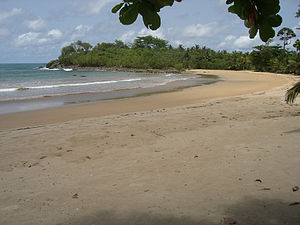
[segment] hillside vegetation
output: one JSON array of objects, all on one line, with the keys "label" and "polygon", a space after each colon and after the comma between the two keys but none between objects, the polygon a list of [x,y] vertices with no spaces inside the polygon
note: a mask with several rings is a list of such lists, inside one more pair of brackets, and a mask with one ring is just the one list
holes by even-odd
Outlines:
[{"label": "hillside vegetation", "polygon": [[262,45],[254,47],[253,52],[242,52],[238,51],[228,52],[224,50],[220,51],[215,51],[209,48],[196,45],[190,48],[184,48],[181,44],[176,48],[168,44],[168,41],[149,36],[137,37],[132,44],[126,44],[118,39],[113,43],[98,43],[94,48],[91,44],[80,41],[75,42],[65,47],[61,50],[61,54],[57,60],[49,63],[46,67],[93,67],[141,69],[161,69],[165,70],[170,69],[182,70],[187,69],[214,69],[237,70],[251,70],[267,72],[300,74],[300,56],[299,52],[288,50],[278,45],[276,46]]}]

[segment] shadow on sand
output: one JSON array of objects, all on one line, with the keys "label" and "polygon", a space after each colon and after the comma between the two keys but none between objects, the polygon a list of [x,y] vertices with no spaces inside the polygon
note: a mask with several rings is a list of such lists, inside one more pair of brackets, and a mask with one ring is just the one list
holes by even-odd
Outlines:
[{"label": "shadow on sand", "polygon": [[[218,223],[210,221],[206,218],[202,220],[195,220],[188,217],[167,216],[165,215],[141,213],[140,212],[132,213],[129,215],[120,215],[114,212],[106,211],[99,212],[93,215],[89,215],[81,217],[63,224],[62,225],[72,224],[73,225],[208,225],[235,224],[233,223],[224,223],[223,218],[232,218],[236,225],[300,225],[300,205],[289,206],[293,202],[283,202],[279,200],[245,198],[244,200],[234,205],[229,205],[218,203],[222,216],[219,218],[215,218]],[[300,201],[299,192],[294,196],[298,196]]]}]

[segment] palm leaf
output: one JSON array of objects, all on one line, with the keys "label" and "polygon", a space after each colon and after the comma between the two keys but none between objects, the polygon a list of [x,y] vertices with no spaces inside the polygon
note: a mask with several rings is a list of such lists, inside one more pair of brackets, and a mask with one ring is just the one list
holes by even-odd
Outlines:
[{"label": "palm leaf", "polygon": [[287,91],[285,98],[286,103],[291,104],[293,103],[300,92],[300,81],[297,83],[291,88]]}]

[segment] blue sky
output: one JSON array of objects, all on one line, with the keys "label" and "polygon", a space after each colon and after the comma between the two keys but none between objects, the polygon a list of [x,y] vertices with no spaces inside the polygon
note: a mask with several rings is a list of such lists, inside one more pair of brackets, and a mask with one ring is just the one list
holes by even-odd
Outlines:
[{"label": "blue sky", "polygon": [[[50,1],[36,0],[0,0],[0,63],[27,62],[46,62],[59,56],[61,48],[77,40],[88,42],[93,45],[103,42],[112,42],[118,39],[128,43],[132,42],[137,36],[152,35],[169,41],[174,46],[181,44],[186,47],[197,44],[217,50],[224,49],[230,51],[236,50],[249,51],[254,46],[263,43],[257,38],[251,41],[248,37],[248,31],[244,26],[242,21],[235,15],[227,12],[226,0],[184,0],[180,3],[175,2],[173,7],[164,7],[161,12],[162,24],[161,28],[154,32],[145,28],[140,17],[134,25],[126,26],[119,24],[117,15],[111,13],[111,8],[122,0],[54,0]],[[296,28],[300,26],[300,19],[295,18],[295,14],[298,8],[299,0],[281,0],[281,9],[280,13],[285,21],[276,31],[285,26],[293,29],[299,39],[300,33]],[[281,43],[276,37],[273,44]]]}]

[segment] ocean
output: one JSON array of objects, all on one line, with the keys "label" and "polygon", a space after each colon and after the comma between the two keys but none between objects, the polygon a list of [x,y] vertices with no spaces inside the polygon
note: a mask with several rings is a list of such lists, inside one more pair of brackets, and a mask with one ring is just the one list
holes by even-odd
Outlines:
[{"label": "ocean", "polygon": [[[207,80],[196,75],[186,74],[166,74],[137,73],[129,72],[105,71],[74,71],[70,69],[49,69],[45,68],[45,64],[32,64],[0,64],[0,114],[38,109],[63,105],[72,102],[84,102],[104,99],[119,98],[129,96],[137,93],[128,94],[128,90],[138,90],[148,89],[152,87],[157,87],[176,82],[188,81],[185,86],[191,85],[191,81],[196,79],[199,82],[207,82]],[[117,96],[114,94],[109,95],[106,93],[113,93],[118,92]],[[140,90],[137,94],[142,94]],[[97,92],[98,96],[94,97]],[[56,98],[60,96],[64,98]],[[81,98],[85,95],[85,99]],[[99,96],[101,93],[103,96]]]}]

